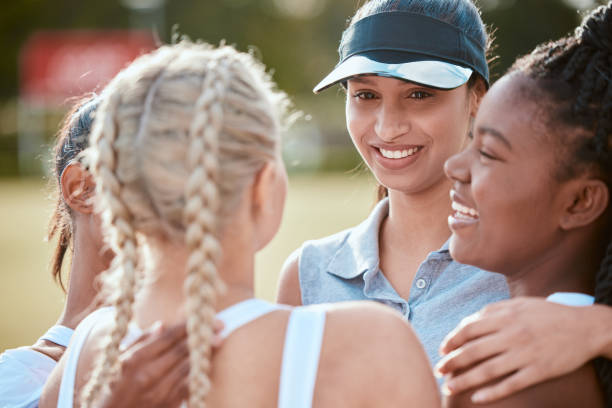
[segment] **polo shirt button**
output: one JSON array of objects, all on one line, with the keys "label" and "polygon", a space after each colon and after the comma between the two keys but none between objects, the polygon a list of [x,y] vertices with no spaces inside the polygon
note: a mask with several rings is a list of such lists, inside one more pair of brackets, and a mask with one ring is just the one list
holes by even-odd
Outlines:
[{"label": "polo shirt button", "polygon": [[416,286],[418,289],[422,289],[426,287],[427,283],[424,279],[420,278],[416,281]]}]

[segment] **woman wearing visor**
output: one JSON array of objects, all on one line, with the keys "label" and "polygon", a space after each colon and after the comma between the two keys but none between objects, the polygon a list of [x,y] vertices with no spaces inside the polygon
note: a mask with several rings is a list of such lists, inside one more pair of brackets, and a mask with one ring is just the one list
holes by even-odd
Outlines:
[{"label": "woman wearing visor", "polygon": [[346,117],[348,130],[353,142],[380,185],[378,203],[368,218],[356,227],[319,240],[305,242],[285,263],[277,301],[292,304],[307,304],[362,299],[376,300],[394,308],[410,321],[420,338],[432,364],[439,360],[438,349],[444,337],[466,316],[478,311],[485,305],[508,297],[508,289],[502,276],[454,262],[449,255],[447,241],[450,235],[446,219],[451,212],[449,196],[450,184],[443,172],[443,162],[466,147],[472,122],[480,101],[488,86],[489,74],[486,57],[489,40],[477,9],[469,0],[407,1],[369,1],[360,8],[343,34],[339,49],[341,63],[313,89],[316,94],[340,82],[346,89]]},{"label": "woman wearing visor", "polygon": [[[442,352],[462,351],[461,346],[475,337],[469,332],[477,323],[478,337],[488,334],[483,326],[492,330],[487,342],[503,343],[508,354],[523,362],[518,375],[489,387],[480,396],[482,402],[497,399],[538,382],[570,372],[597,355],[610,352],[611,337],[608,322],[612,313],[609,307],[569,308],[532,298],[519,298],[507,301],[500,308],[486,309],[474,318],[464,319],[487,304],[508,298],[508,289],[502,276],[452,261],[449,254],[447,217],[452,213],[449,197],[450,183],[443,175],[443,162],[466,146],[478,105],[489,84],[489,73],[486,61],[489,39],[477,9],[470,0],[371,0],[360,8],[343,34],[339,49],[340,63],[314,89],[315,94],[339,83],[347,90],[346,115],[348,131],[357,149],[379,183],[379,202],[368,218],[358,226],[323,239],[306,242],[285,261],[277,301],[293,305],[366,299],[382,302],[401,312],[416,330],[433,365],[440,359],[438,351],[443,338],[461,322],[444,343]],[[461,353],[461,359],[446,359],[440,373],[445,374],[475,364],[476,368],[452,382],[454,393],[484,384],[491,378],[491,366],[479,366],[477,340],[470,343],[470,353]],[[510,327],[496,317],[516,311],[516,319]],[[567,353],[568,346],[587,342],[573,353]],[[496,373],[509,374],[503,367],[493,367]]]}]

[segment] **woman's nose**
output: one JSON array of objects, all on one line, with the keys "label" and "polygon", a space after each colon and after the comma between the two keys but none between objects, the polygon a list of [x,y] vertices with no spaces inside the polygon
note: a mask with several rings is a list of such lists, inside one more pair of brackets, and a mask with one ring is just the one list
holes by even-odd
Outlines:
[{"label": "woman's nose", "polygon": [[378,111],[374,130],[380,139],[386,142],[390,142],[401,136],[410,132],[411,126],[409,118],[409,113],[398,104],[392,101],[388,102],[383,102]]},{"label": "woman's nose", "polygon": [[450,180],[466,184],[471,182],[470,161],[469,148],[454,155],[447,159],[444,165],[444,171],[446,175]]}]

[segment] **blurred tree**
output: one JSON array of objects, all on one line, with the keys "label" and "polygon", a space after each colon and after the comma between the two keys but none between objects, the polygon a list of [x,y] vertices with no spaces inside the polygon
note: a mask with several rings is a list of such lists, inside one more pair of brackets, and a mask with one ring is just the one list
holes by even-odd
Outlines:
[{"label": "blurred tree", "polygon": [[489,9],[485,8],[483,14],[484,21],[492,28],[494,35],[494,54],[498,56],[497,61],[492,64],[492,71],[495,78],[501,76],[517,57],[531,51],[537,44],[563,36],[573,29],[579,21],[577,10],[566,3],[558,0],[507,0],[498,3],[496,7]]},{"label": "blurred tree", "polygon": [[[175,25],[175,32],[213,43],[225,40],[243,50],[251,48],[274,73],[274,77],[280,87],[291,95],[297,107],[312,116],[312,120],[300,127],[300,137],[316,133],[324,143],[346,146],[350,145],[344,126],[343,93],[331,91],[315,97],[310,90],[337,62],[337,46],[348,19],[365,0],[172,0],[165,3],[165,26],[159,30],[162,42],[169,42]],[[3,3],[3,11],[0,15],[0,47],[5,51],[0,58],[0,155],[5,146],[14,146],[13,142],[1,140],[15,137],[15,126],[3,125],[13,113],[18,90],[18,57],[20,48],[34,31],[48,29],[124,28],[130,27],[130,11],[122,5],[126,0],[97,1],[65,0],[21,0]],[[589,7],[606,0],[476,0],[483,10],[483,18],[495,31],[495,52],[499,57],[492,67],[493,79],[502,74],[517,56],[527,52],[537,44],[560,36],[572,30],[581,19],[576,7]]]}]

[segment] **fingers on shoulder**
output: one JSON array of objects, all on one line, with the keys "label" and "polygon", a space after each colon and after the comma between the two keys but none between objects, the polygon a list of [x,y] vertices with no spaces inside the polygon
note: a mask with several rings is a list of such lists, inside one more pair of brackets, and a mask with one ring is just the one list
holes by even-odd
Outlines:
[{"label": "fingers on shoulder", "polygon": [[298,306],[302,304],[301,299],[301,290],[299,280],[299,264],[300,250],[293,252],[284,263],[281,272],[277,292],[277,302],[283,304]]}]

